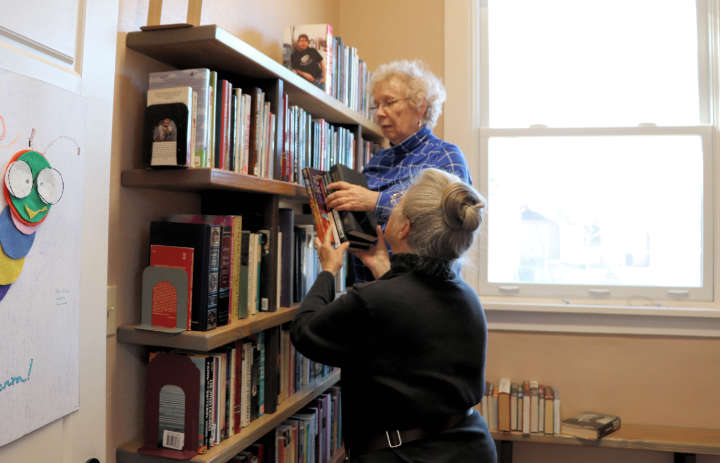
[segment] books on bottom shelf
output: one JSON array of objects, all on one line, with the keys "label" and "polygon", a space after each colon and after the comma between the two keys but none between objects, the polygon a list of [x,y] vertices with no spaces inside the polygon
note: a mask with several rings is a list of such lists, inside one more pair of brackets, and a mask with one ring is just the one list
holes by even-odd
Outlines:
[{"label": "books on bottom shelf", "polygon": [[496,384],[487,380],[485,393],[478,408],[488,424],[490,431],[513,432],[527,434],[557,435],[561,433],[560,397],[558,389],[548,385],[541,384],[535,380],[515,382],[508,378],[502,378]]},{"label": "books on bottom shelf", "polygon": [[273,430],[249,447],[232,458],[229,462],[240,463],[289,463],[302,462],[327,463],[342,448],[341,409],[341,390],[339,386],[333,386],[313,400],[306,406],[282,422]]},{"label": "books on bottom shelf", "polygon": [[[156,378],[146,392],[146,404],[157,404],[157,410],[146,409],[146,429],[156,430],[151,439],[146,436],[142,453],[158,454],[158,452],[187,450],[202,453],[240,432],[258,418],[275,412],[279,404],[330,374],[334,368],[311,361],[295,350],[290,341],[289,324],[260,332],[209,352],[196,352],[176,350],[157,350],[150,353],[147,369],[148,378]],[[172,378],[195,378],[196,383],[178,388]],[[193,412],[193,425],[187,428],[186,401]],[[329,401],[327,406],[325,419],[328,423],[332,408]],[[187,449],[187,442],[197,442],[197,448]],[[198,433],[191,439],[185,432]]]},{"label": "books on bottom shelf", "polygon": [[561,433],[584,439],[593,440],[597,440],[621,428],[621,420],[618,416],[609,414],[593,412],[582,412],[561,422]]}]

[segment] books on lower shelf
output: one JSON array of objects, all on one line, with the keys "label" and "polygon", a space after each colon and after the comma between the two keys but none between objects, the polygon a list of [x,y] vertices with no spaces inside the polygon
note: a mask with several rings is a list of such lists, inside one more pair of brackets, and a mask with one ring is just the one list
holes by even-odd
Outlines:
[{"label": "books on lower shelf", "polygon": [[240,463],[260,462],[265,463],[294,463],[298,462],[319,463],[327,463],[342,449],[341,406],[341,387],[333,386],[313,400],[306,406],[281,423],[277,427],[255,443],[232,458],[229,462]]},{"label": "books on lower shelf", "polygon": [[535,380],[528,380],[516,383],[509,378],[502,378],[496,383],[487,381],[485,393],[478,408],[488,424],[490,431],[515,432],[526,434],[534,434],[555,435],[560,434],[560,398],[558,389],[546,384],[541,384]]},{"label": "books on lower shelf", "polygon": [[[157,404],[157,410],[146,409],[146,428],[158,431],[148,443],[147,434],[143,453],[157,454],[164,449],[175,451],[183,450],[182,442],[191,440],[186,432],[192,430],[197,447],[191,450],[201,454],[241,431],[262,416],[274,413],[280,403],[332,373],[334,368],[311,361],[295,350],[290,341],[289,326],[276,326],[205,353],[177,350],[155,350],[150,353],[147,374],[154,381],[148,384],[146,403]],[[315,399],[323,413],[323,423],[329,423],[331,414],[330,396]],[[193,379],[192,387],[182,386],[184,400],[178,400],[180,390],[174,386],[178,384],[174,378]],[[192,410],[193,425],[188,428],[186,410]]]},{"label": "books on lower shelf", "polygon": [[590,412],[582,412],[570,418],[563,420],[561,424],[561,432],[565,434],[584,439],[593,440],[597,440],[621,428],[621,420],[619,416],[604,413]]}]

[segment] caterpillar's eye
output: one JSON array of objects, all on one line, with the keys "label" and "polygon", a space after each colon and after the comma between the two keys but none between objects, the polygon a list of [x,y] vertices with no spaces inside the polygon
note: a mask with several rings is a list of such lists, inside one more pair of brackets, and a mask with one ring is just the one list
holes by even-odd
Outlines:
[{"label": "caterpillar's eye", "polygon": [[21,160],[17,160],[10,164],[6,171],[5,178],[5,184],[10,194],[15,197],[21,199],[27,197],[33,189],[33,180],[31,168],[27,163]]},{"label": "caterpillar's eye", "polygon": [[61,199],[64,188],[64,184],[61,173],[54,168],[46,167],[39,172],[36,180],[38,193],[42,201],[51,205],[56,204]]}]

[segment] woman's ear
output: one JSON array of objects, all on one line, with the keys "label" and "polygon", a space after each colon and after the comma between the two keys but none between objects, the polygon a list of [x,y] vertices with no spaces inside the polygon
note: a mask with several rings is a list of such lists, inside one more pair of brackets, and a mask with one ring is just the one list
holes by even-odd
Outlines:
[{"label": "woman's ear", "polygon": [[419,115],[418,127],[420,127],[425,124],[424,123],[425,118],[428,107],[428,102],[424,101],[420,107],[418,109],[418,117]]},{"label": "woman's ear", "polygon": [[399,229],[398,234],[399,239],[403,240],[407,240],[409,233],[411,225],[410,220],[403,216],[403,221]]}]

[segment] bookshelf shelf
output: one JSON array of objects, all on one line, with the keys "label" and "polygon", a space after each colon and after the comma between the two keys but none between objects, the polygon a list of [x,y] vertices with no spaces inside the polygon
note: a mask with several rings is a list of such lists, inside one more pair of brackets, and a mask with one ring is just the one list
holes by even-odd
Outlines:
[{"label": "bookshelf shelf", "polygon": [[137,169],[127,170],[122,173],[121,181],[123,186],[158,189],[176,191],[201,191],[212,190],[237,191],[263,193],[306,200],[307,195],[304,187],[294,183],[241,174],[225,170],[212,168],[192,168],[190,169]]},{"label": "bookshelf shelf", "polygon": [[247,336],[282,324],[292,320],[299,307],[298,305],[288,308],[280,308],[275,312],[261,312],[246,319],[235,321],[227,325],[216,328],[210,331],[187,331],[177,334],[171,334],[138,329],[136,325],[124,325],[118,328],[118,341],[123,343],[154,346],[158,346],[205,352],[230,343]]},{"label": "bookshelf shelf", "polygon": [[321,117],[335,123],[358,125],[362,127],[363,136],[379,144],[383,139],[381,129],[375,124],[275,61],[232,34],[215,25],[206,25],[188,28],[133,32],[127,35],[126,47],[168,64],[183,68],[205,67],[232,74],[264,79],[282,79],[291,104],[299,105],[317,117]]},{"label": "bookshelf shelf", "polygon": [[[197,456],[188,461],[194,462],[213,463],[223,463],[228,461],[234,456],[301,409],[316,397],[330,387],[336,384],[340,379],[340,371],[335,371],[319,382],[295,394],[278,405],[276,412],[270,415],[265,415],[255,420],[238,434],[231,437],[217,446],[212,448],[205,454]],[[118,463],[175,463],[178,461],[154,456],[150,456],[138,453],[138,449],[143,445],[138,441],[123,445],[117,449],[116,458]]]},{"label": "bookshelf shelf", "polygon": [[492,432],[492,438],[498,441],[525,442],[598,447],[658,451],[688,454],[699,454],[720,455],[720,429],[709,429],[651,425],[629,424],[623,423],[620,429],[597,441],[582,440],[568,435],[525,435],[521,433],[499,432]]}]

